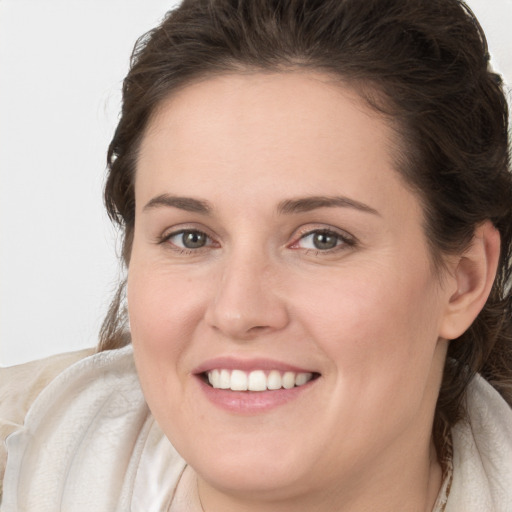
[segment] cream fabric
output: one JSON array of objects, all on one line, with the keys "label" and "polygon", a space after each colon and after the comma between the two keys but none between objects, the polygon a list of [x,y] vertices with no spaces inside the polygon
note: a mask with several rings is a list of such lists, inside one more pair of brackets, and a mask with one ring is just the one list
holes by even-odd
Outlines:
[{"label": "cream fabric", "polygon": [[24,427],[7,438],[8,459],[4,480],[4,494],[1,508],[2,512],[104,512],[124,511],[146,512],[167,510],[180,475],[185,465],[155,423],[143,398],[133,361],[132,350],[130,346],[120,350],[104,352],[82,360],[55,378],[51,384],[43,390],[27,414]]},{"label": "cream fabric", "polygon": [[62,354],[39,360],[19,365],[4,368],[0,368],[0,482],[2,481],[6,462],[6,451],[4,441],[8,435],[18,429],[23,425],[28,409],[39,394],[53,379],[65,369],[80,360],[95,353],[95,348]]},{"label": "cream fabric", "polygon": [[[57,377],[41,393],[27,414],[25,424],[7,439],[8,458],[4,484],[4,497],[0,510],[4,512],[158,512],[172,510],[189,512],[195,508],[186,508],[188,499],[197,501],[193,475],[154,421],[144,401],[134,366],[131,346],[119,350],[100,353],[79,362]],[[453,479],[445,509],[446,496],[440,495],[434,512],[512,512],[512,411],[493,388],[478,376],[471,384],[468,395],[469,424],[459,424],[453,431],[454,450]],[[23,405],[11,402],[9,406],[2,404],[1,413],[9,413],[9,408],[13,409],[16,426],[20,424]],[[18,374],[11,373],[20,387],[24,389]],[[2,420],[4,425],[11,424],[8,414]],[[5,396],[5,390],[0,390],[0,396]],[[30,378],[31,372],[21,373]]]},{"label": "cream fabric", "polygon": [[512,410],[495,390],[482,378],[477,376],[470,385],[467,396],[467,409],[470,415],[470,423],[458,423],[452,431],[454,456],[453,457],[453,480],[447,505],[445,512],[512,512]]}]

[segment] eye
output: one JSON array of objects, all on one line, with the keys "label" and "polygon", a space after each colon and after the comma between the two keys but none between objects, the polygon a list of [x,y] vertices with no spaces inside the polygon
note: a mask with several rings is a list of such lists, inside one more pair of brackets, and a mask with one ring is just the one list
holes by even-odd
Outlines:
[{"label": "eye", "polygon": [[163,237],[161,243],[168,242],[180,249],[195,250],[208,246],[213,245],[213,242],[209,236],[202,231],[189,229],[191,230],[180,230],[180,231],[171,233]]},{"label": "eye", "polygon": [[299,248],[320,251],[327,251],[335,249],[340,246],[353,246],[355,243],[354,239],[347,235],[343,235],[334,231],[325,229],[314,230],[302,235],[298,241],[293,244],[292,248]]}]

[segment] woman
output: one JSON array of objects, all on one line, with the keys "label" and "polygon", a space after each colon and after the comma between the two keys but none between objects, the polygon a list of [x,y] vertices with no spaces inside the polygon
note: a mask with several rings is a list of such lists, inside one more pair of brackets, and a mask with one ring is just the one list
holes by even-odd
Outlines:
[{"label": "woman", "polygon": [[123,228],[127,286],[122,286],[105,323],[99,353],[68,368],[40,393],[20,428],[8,438],[3,510],[340,511],[512,511],[512,413],[509,406],[512,375],[510,269],[512,214],[512,189],[507,140],[507,108],[499,77],[489,70],[485,37],[469,10],[458,0],[285,1],[188,0],[138,42],[123,90],[123,112],[108,153],[109,173],[104,196],[110,216]]}]

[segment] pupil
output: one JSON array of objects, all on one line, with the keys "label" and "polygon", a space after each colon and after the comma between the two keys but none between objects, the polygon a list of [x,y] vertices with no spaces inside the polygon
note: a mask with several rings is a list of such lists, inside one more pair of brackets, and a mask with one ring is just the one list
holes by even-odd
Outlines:
[{"label": "pupil", "polygon": [[204,246],[206,242],[206,237],[204,234],[196,232],[186,232],[182,234],[183,245],[187,248],[193,249],[195,248],[199,248]]},{"label": "pupil", "polygon": [[313,243],[317,249],[331,249],[337,246],[337,237],[333,235],[326,233],[318,233],[314,235]]}]

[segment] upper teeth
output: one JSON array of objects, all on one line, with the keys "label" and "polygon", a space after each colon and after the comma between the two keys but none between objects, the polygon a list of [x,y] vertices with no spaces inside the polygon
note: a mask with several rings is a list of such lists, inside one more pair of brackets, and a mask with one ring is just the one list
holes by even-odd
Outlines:
[{"label": "upper teeth", "polygon": [[277,390],[283,388],[288,389],[305,384],[312,379],[312,373],[298,373],[289,371],[282,373],[276,370],[273,370],[267,373],[262,370],[256,370],[248,373],[240,370],[215,369],[207,372],[208,380],[212,387],[220,389],[229,389],[235,391],[256,391]]}]

